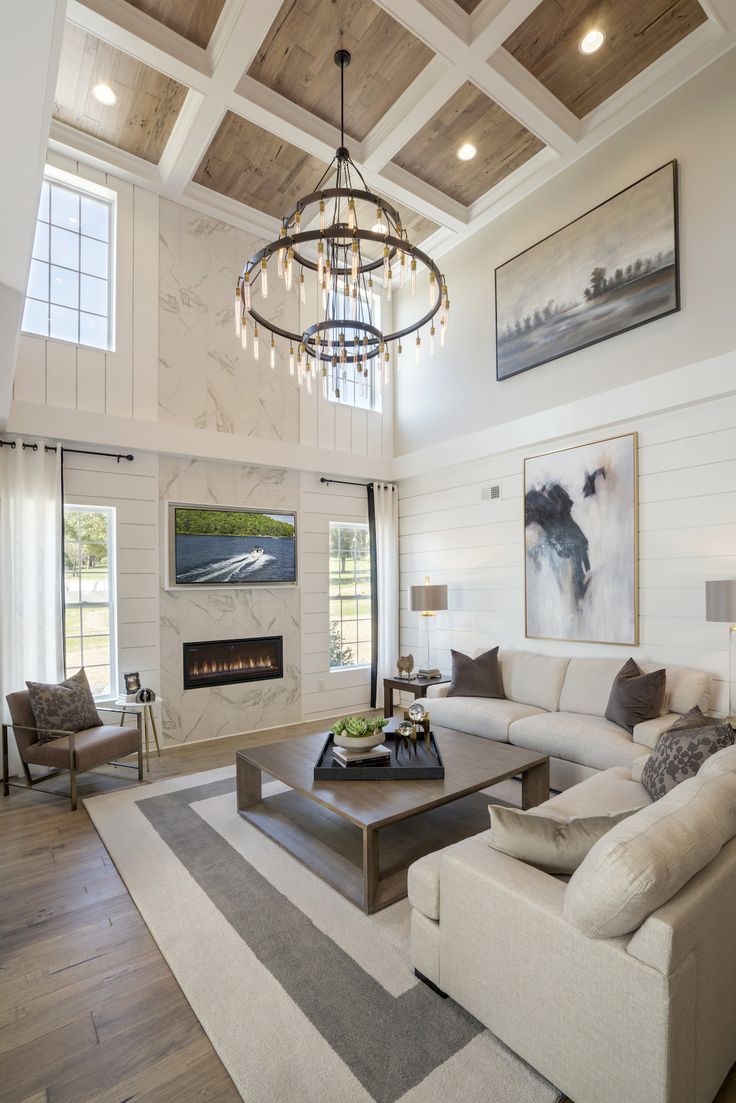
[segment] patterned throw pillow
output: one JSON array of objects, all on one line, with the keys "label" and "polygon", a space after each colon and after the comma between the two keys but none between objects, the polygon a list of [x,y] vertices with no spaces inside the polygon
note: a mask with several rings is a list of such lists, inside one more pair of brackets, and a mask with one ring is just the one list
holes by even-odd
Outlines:
[{"label": "patterned throw pillow", "polygon": [[728,721],[717,723],[714,718],[705,716],[697,705],[662,734],[642,770],[641,783],[653,800],[658,800],[679,783],[696,775],[700,767],[711,755],[724,748],[734,744],[735,732]]},{"label": "patterned throw pillow", "polygon": [[102,721],[97,711],[84,668],[79,672],[59,684],[48,684],[26,681],[29,693],[31,706],[37,726],[40,730],[38,738],[39,742],[46,742],[61,737],[43,729],[67,732],[75,732],[88,728],[102,725]]}]

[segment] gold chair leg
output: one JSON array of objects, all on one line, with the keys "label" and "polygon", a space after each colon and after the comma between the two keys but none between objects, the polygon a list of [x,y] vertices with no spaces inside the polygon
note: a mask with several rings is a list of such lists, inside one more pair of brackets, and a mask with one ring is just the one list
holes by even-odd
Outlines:
[{"label": "gold chair leg", "polygon": [[3,772],[3,796],[9,796],[9,762],[8,739],[8,728],[6,724],[2,724],[2,750]]},{"label": "gold chair leg", "polygon": [[147,772],[150,772],[150,738],[146,712],[145,707],[142,711],[142,720],[145,743],[145,750],[146,768]]},{"label": "gold chair leg", "polygon": [[138,771],[138,780],[142,781],[144,776],[143,749],[143,739],[141,727],[141,719],[139,714],[136,723],[138,734],[138,749],[137,753]]}]

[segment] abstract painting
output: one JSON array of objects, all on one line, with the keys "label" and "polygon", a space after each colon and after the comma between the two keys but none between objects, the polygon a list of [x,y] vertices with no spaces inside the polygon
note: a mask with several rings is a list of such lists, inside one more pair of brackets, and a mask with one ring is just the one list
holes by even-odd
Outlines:
[{"label": "abstract painting", "polygon": [[680,310],[677,213],[677,163],[673,160],[496,269],[496,376],[501,380]]},{"label": "abstract painting", "polygon": [[524,464],[526,637],[632,645],[638,644],[637,434],[633,433],[526,459]]}]

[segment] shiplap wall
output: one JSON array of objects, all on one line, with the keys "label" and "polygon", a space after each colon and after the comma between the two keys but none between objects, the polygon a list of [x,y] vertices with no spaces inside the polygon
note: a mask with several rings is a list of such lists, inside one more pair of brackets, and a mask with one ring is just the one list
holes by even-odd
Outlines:
[{"label": "shiplap wall", "polygon": [[115,350],[109,352],[67,342],[21,334],[14,381],[14,398],[18,401],[43,404],[54,407],[151,421],[157,418],[158,313],[158,228],[159,200],[155,194],[57,154],[48,153],[48,163],[70,174],[106,187],[115,192],[117,213],[115,294]]},{"label": "shiplap wall", "polygon": [[370,706],[370,671],[365,667],[331,672],[329,666],[329,522],[334,521],[368,523],[366,488],[359,486],[321,484],[318,476],[302,473],[300,500],[300,557],[302,605],[302,712],[305,720],[363,710]]},{"label": "shiplap wall", "polygon": [[[407,586],[419,583],[428,572],[434,582],[449,584],[449,611],[437,615],[433,639],[440,666],[450,669],[450,646],[473,655],[496,644],[557,654],[635,656],[660,662],[693,666],[709,672],[715,680],[712,708],[724,713],[728,705],[728,625],[705,622],[705,580],[736,576],[736,397],[619,425],[597,434],[587,434],[526,451],[527,456],[628,431],[639,432],[640,647],[630,648],[524,639],[522,452],[507,453],[401,481],[400,489],[401,649],[422,653],[419,618],[407,609]],[[502,497],[492,501],[481,501],[481,488],[499,483]]]},{"label": "shiplap wall", "polygon": [[[139,671],[142,684],[160,692],[158,557],[159,535],[158,500],[158,457],[153,454],[137,454],[132,462],[65,452],[64,473],[64,499],[69,504],[115,507],[116,518],[118,666],[119,680],[125,671]],[[116,688],[122,692],[122,683]]]}]

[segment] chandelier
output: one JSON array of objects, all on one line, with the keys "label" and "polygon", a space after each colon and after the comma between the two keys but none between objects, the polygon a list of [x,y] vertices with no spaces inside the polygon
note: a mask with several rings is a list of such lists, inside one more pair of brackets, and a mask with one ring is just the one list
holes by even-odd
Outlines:
[{"label": "chandelier", "polygon": [[[333,55],[340,72],[341,143],[332,161],[310,194],[303,196],[283,219],[278,238],[255,253],[248,261],[237,284],[235,298],[235,329],[244,349],[251,347],[254,360],[259,360],[265,343],[272,370],[276,367],[276,337],[288,343],[289,371],[311,394],[314,380],[321,379],[323,397],[341,400],[345,383],[350,379],[365,399],[373,386],[390,385],[392,361],[400,371],[404,354],[403,339],[413,340],[415,362],[419,364],[422,351],[422,333],[433,356],[437,337],[443,346],[448,326],[449,302],[446,282],[435,262],[409,240],[398,211],[387,200],[370,190],[344,143],[344,76],[352,55],[342,48]],[[379,325],[374,273],[382,284],[386,303],[390,302],[394,277],[402,288],[408,282],[412,297],[416,294],[418,272],[428,272],[429,298],[426,312],[404,329],[386,332]],[[269,287],[273,270],[287,292],[299,295],[301,332],[290,331],[268,315]],[[358,224],[368,209],[370,228]]]}]

